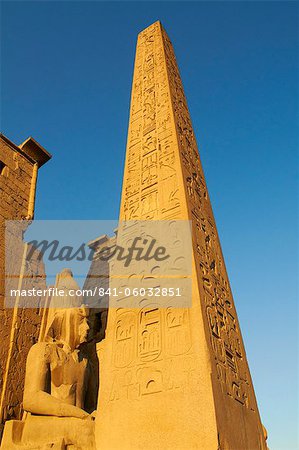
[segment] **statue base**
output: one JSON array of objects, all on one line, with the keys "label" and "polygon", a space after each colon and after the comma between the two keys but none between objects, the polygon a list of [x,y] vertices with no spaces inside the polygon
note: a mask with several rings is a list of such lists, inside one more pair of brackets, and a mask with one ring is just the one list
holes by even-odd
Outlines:
[{"label": "statue base", "polygon": [[88,419],[81,419],[70,417],[60,417],[38,416],[28,415],[25,420],[13,420],[6,422],[1,445],[1,450],[44,450],[48,449],[55,450],[95,450],[94,435],[94,422]]}]

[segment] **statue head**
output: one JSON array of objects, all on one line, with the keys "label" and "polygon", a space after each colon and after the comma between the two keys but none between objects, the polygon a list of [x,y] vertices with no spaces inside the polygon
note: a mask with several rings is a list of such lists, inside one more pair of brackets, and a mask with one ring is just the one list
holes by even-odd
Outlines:
[{"label": "statue head", "polygon": [[68,268],[64,268],[58,275],[56,284],[55,286],[57,290],[52,297],[50,304],[50,308],[58,309],[71,308],[79,308],[83,301],[82,297],[82,293],[80,288],[73,276],[72,270]]},{"label": "statue head", "polygon": [[79,347],[83,343],[87,341],[89,328],[88,321],[88,311],[89,310],[82,306],[77,308],[56,309],[54,313],[53,318],[47,330],[45,340],[49,342],[55,342],[58,344],[67,345],[73,350]]},{"label": "statue head", "polygon": [[73,273],[71,269],[67,268],[65,268],[61,270],[60,275],[59,273],[60,278],[71,277],[73,277]]}]

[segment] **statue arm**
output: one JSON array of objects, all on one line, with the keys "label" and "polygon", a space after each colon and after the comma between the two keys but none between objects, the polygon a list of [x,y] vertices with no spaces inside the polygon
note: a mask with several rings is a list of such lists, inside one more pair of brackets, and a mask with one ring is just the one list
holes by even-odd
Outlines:
[{"label": "statue arm", "polygon": [[46,348],[47,344],[43,343],[39,343],[34,345],[30,350],[27,358],[23,406],[25,410],[38,415],[48,415],[62,417],[72,417],[85,418],[89,416],[87,412],[76,406],[68,404],[46,392],[46,388],[47,376],[50,370],[46,355]]}]

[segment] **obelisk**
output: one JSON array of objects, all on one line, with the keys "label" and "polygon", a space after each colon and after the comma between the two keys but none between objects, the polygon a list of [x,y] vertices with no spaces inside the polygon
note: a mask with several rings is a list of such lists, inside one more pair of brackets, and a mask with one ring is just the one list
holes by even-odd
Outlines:
[{"label": "obelisk", "polygon": [[[183,219],[192,221],[192,307],[173,309],[170,321],[168,312],[161,308],[148,311],[150,319],[160,331],[158,352],[142,355],[138,346],[144,318],[143,309],[109,309],[106,336],[99,346],[100,372],[100,388],[96,426],[97,450],[155,449],[248,450],[267,449],[238,321],[195,138],[187,105],[172,45],[160,22],[156,22],[140,33],[138,37],[133,81],[126,157],[120,214],[120,221],[151,221]],[[171,341],[174,327],[180,339]]]}]

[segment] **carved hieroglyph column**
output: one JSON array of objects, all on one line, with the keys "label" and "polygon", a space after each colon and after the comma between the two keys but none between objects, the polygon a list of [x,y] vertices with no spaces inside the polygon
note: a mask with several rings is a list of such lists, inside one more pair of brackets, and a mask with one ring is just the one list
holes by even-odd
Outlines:
[{"label": "carved hieroglyph column", "polygon": [[[148,311],[148,320],[141,309],[109,309],[105,340],[99,345],[100,369],[100,392],[96,425],[97,449],[160,449],[243,450],[267,449],[236,313],[194,134],[172,45],[160,22],[156,22],[139,34],[135,62],[125,168],[120,215],[120,220],[158,220],[181,219],[191,220],[193,249],[192,308],[168,310],[161,308]],[[146,354],[140,351],[141,334],[146,320],[156,324],[159,335],[156,351]]]}]

